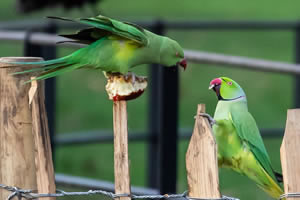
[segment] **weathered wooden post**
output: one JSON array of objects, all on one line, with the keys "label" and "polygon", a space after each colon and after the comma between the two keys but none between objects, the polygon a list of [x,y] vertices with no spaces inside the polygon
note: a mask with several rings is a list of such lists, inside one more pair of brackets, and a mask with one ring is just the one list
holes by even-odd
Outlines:
[{"label": "weathered wooden post", "polygon": [[[106,86],[106,89],[109,96],[109,99],[113,100],[113,111],[114,145],[114,166],[115,188],[115,194],[131,194],[130,177],[129,170],[128,147],[128,138],[127,115],[127,100],[131,100],[136,98],[140,96],[144,91],[147,86],[147,79],[143,77],[139,77],[133,74],[128,74],[126,77],[118,73],[114,73],[110,74],[107,74],[108,82]],[[129,200],[132,198],[129,196],[120,197],[121,200]]]},{"label": "weathered wooden post", "polygon": [[212,132],[211,127],[207,119],[198,115],[205,112],[205,104],[199,104],[198,106],[193,133],[190,141],[186,155],[186,164],[188,187],[189,192],[188,196],[192,198],[203,198],[207,199],[212,198],[220,198],[218,170],[217,153],[217,147],[214,136]]},{"label": "weathered wooden post", "polygon": [[[38,81],[40,82],[33,81],[31,85],[32,85],[29,91],[29,103],[32,109],[32,132],[34,140],[35,146],[35,160],[36,168],[37,184],[37,188],[39,193],[55,193],[56,191],[55,181],[55,177],[53,165],[51,145],[48,124],[47,115],[45,105],[44,85],[44,81]],[[46,197],[48,198],[43,198],[43,200],[54,200],[55,198]]]},{"label": "weathered wooden post", "polygon": [[[22,188],[33,189],[37,189],[36,170],[34,159],[34,142],[32,133],[31,116],[31,111],[28,102],[28,92],[31,84],[23,85],[24,82],[30,79],[29,75],[19,76],[12,76],[11,73],[25,69],[32,68],[32,66],[22,68],[18,66],[1,63],[1,61],[7,62],[10,61],[39,61],[42,59],[36,58],[28,58],[6,57],[0,59],[0,183],[11,186],[16,186]],[[4,190],[0,190],[0,199],[6,199],[10,193],[10,192]]]},{"label": "weathered wooden post", "polygon": [[[300,109],[290,109],[287,113],[287,118],[285,132],[282,144],[280,149],[282,169],[285,195],[287,193],[295,193],[300,192],[300,135]],[[291,199],[300,199],[299,198],[288,198]]]},{"label": "weathered wooden post", "polygon": [[[124,101],[115,101],[113,104],[113,113],[114,135],[114,165],[115,187],[115,194],[131,194],[130,181],[129,167],[128,152],[128,139],[127,116],[127,102],[123,100]],[[120,197],[121,200],[130,200],[130,197]]]},{"label": "weathered wooden post", "polygon": [[[14,76],[10,75],[14,72],[32,68],[35,66],[23,66],[4,63],[6,62],[41,61],[41,58],[31,57],[8,57],[0,59],[0,108],[1,112],[0,123],[0,183],[11,186],[16,186],[25,189],[39,189],[40,192],[55,192],[54,178],[50,188],[40,190],[40,188],[44,188],[44,184],[47,183],[49,177],[44,173],[53,169],[51,157],[41,158],[47,155],[42,152],[48,152],[52,150],[48,148],[48,142],[43,134],[47,134],[46,112],[42,109],[44,105],[43,98],[42,86],[26,84],[23,83],[31,78],[29,74]],[[0,199],[6,199],[10,193],[0,189]],[[44,159],[49,159],[47,165],[39,162]],[[32,102],[32,109],[29,104],[29,98]],[[36,86],[37,94],[33,91]],[[31,95],[28,94],[30,90]],[[54,175],[52,170],[52,175]]]}]

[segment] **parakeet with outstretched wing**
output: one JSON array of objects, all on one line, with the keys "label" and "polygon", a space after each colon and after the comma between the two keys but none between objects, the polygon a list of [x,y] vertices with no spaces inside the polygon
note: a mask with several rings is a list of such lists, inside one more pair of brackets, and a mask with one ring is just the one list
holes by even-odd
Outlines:
[{"label": "parakeet with outstretched wing", "polygon": [[279,182],[282,182],[282,176],[274,171],[271,165],[269,157],[255,121],[251,114],[248,112],[246,95],[241,87],[232,79],[225,77],[220,77],[211,81],[209,88],[214,90],[219,100],[215,112],[213,120],[213,131],[215,135],[218,146],[218,160],[219,166],[229,168],[248,177],[256,183],[261,188],[272,197],[278,199],[283,192]]},{"label": "parakeet with outstretched wing", "polygon": [[183,50],[177,42],[167,37],[157,35],[137,25],[131,23],[118,21],[104,16],[99,15],[99,16],[89,18],[71,19],[56,17],[49,17],[51,18],[81,23],[92,27],[81,30],[74,34],[62,35],[61,36],[71,39],[76,43],[87,44],[87,46],[82,48],[67,56],[52,60],[37,62],[16,62],[13,64],[25,64],[42,65],[42,67],[15,73],[18,74],[40,71],[40,73],[36,80],[40,80],[49,78],[60,75],[60,74],[82,68],[89,68],[103,70],[101,71],[112,73],[117,72],[126,75],[132,67],[143,64],[157,63],[166,66],[179,66],[186,68],[187,63],[185,59]]}]

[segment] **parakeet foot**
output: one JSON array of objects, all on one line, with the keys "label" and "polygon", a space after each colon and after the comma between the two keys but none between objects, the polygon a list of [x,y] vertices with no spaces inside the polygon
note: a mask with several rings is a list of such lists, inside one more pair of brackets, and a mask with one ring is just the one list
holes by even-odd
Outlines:
[{"label": "parakeet foot", "polygon": [[136,75],[132,72],[128,72],[125,76],[125,80],[127,80],[131,79],[131,83],[134,84],[135,84],[136,80]]},{"label": "parakeet foot", "polygon": [[215,125],[216,124],[217,124],[216,120],[213,119],[209,114],[205,113],[200,113],[199,115],[203,117],[207,118],[211,126]]}]

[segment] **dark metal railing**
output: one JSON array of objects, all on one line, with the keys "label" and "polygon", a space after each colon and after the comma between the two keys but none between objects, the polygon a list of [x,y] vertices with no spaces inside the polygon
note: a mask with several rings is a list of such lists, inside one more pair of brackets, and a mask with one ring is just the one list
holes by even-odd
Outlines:
[{"label": "dark metal railing", "polygon": [[[261,20],[253,21],[244,21],[239,20],[231,21],[224,21],[220,20],[216,21],[212,20],[208,21],[169,21],[157,19],[158,20],[144,21],[135,21],[134,23],[138,24],[144,27],[152,30],[160,26],[167,30],[173,29],[174,30],[269,30],[271,31],[294,30],[300,27],[300,23],[298,20],[266,21]],[[42,20],[26,20],[20,21],[0,22],[0,30],[25,30],[29,28],[39,29],[45,27],[50,23],[53,23],[53,21],[46,18]],[[81,28],[86,26],[73,23],[58,21],[54,21],[58,29],[76,29]],[[131,20],[125,20],[128,21],[133,21]]]},{"label": "dark metal railing", "polygon": [[[83,177],[73,176],[62,174],[55,174],[55,181],[58,186],[70,187],[71,188],[85,190],[104,190],[110,192],[114,192],[114,183],[106,181],[99,180],[88,178]],[[131,189],[132,194],[139,195],[151,194],[151,195],[155,194],[159,194],[159,191],[154,189],[139,187],[132,186]]]},{"label": "dark metal railing", "polygon": [[[112,143],[113,141],[113,133],[110,131],[98,130],[100,131],[89,131],[75,132],[63,134],[60,134],[55,137],[55,143],[57,146],[76,145],[82,145],[100,143],[98,142],[105,143]],[[150,133],[138,132],[129,132],[129,142],[139,142],[148,141],[148,144],[151,140],[151,136]],[[259,130],[263,133],[263,137],[266,138],[280,137],[284,134],[284,129],[273,128],[269,129],[263,129]],[[192,129],[186,128],[182,129],[179,129],[178,139],[181,140],[185,140],[190,139],[190,138],[192,134]]]}]

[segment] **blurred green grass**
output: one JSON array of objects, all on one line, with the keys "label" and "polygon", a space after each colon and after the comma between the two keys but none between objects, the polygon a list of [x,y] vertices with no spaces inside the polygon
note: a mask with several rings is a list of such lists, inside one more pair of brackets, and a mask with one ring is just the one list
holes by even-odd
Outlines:
[{"label": "blurred green grass", "polygon": [[[228,76],[237,81],[244,89],[248,97],[249,109],[254,116],[260,128],[284,127],[286,116],[286,110],[293,107],[293,77],[286,75],[238,69],[211,65],[190,63],[186,72],[180,74],[180,100],[179,121],[180,127],[192,127],[194,122],[193,117],[198,103],[206,103],[208,113],[213,114],[217,100],[214,94],[207,89],[209,81],[213,78],[221,76]],[[235,0],[219,1],[204,0],[200,1],[159,0],[145,1],[130,0],[126,2],[126,6],[122,6],[115,0],[106,0],[99,6],[101,13],[115,18],[133,20],[140,19],[151,20],[160,18],[167,20],[288,20],[297,20],[300,16],[298,9],[299,1],[264,0],[260,1],[239,1]],[[107,95],[104,89],[105,81],[101,72],[97,72],[86,70],[81,70],[66,74],[58,78],[57,108],[56,116],[57,128],[58,133],[87,130],[104,129],[112,129],[112,103],[107,99]],[[244,30],[234,31],[190,31],[182,30],[178,31],[170,30],[167,35],[178,41],[184,48],[274,60],[292,62],[294,58],[294,33],[287,31],[248,31]],[[59,147],[56,151],[56,172],[66,173],[100,179],[113,180],[113,148],[111,144],[90,145]],[[246,178],[227,170],[221,170],[220,175],[221,188],[223,193],[244,199],[268,199],[265,194]],[[55,8],[28,15],[20,15],[13,11],[14,3],[8,0],[2,0],[0,10],[0,20],[18,20],[32,18],[41,18],[48,15],[69,16],[93,16],[89,7],[85,7],[83,11],[77,10],[66,12],[59,8]],[[133,185],[146,186],[147,154],[147,145],[143,142],[130,143],[131,176]],[[142,97],[134,101],[128,103],[129,130],[147,130],[147,110],[149,90]],[[187,146],[187,141],[181,141],[179,147],[178,192],[182,192],[187,189],[184,156]],[[275,168],[280,171],[279,151],[281,138],[264,140]],[[22,44],[1,41],[0,56],[22,56]],[[71,53],[70,49],[59,48],[59,56]],[[139,74],[146,74],[147,66],[134,69]]]}]

